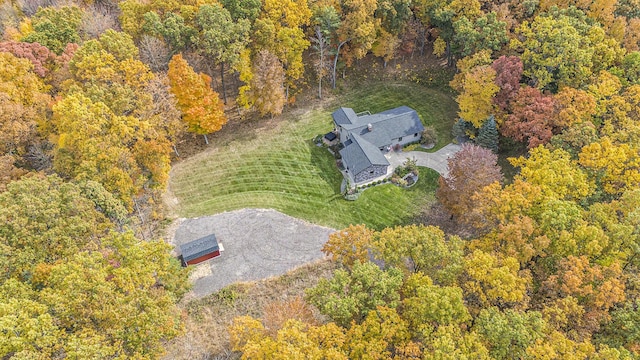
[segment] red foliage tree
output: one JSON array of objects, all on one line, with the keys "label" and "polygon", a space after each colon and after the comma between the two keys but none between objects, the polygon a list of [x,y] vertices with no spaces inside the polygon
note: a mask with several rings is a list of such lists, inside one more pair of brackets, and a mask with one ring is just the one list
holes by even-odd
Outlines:
[{"label": "red foliage tree", "polygon": [[472,198],[474,194],[486,186],[497,181],[500,182],[503,178],[500,167],[497,163],[497,155],[490,150],[470,143],[465,143],[460,151],[448,160],[449,173],[445,176],[439,179],[439,186],[436,195],[440,202],[455,216],[459,217],[464,220],[463,215],[470,213],[474,206]]},{"label": "red foliage tree", "polygon": [[556,108],[554,97],[545,95],[538,89],[527,86],[522,88],[518,91],[513,99],[511,106],[511,113],[500,128],[502,135],[509,137],[517,141],[523,142],[527,141],[530,149],[548,142],[554,133]]},{"label": "red foliage tree", "polygon": [[49,50],[48,48],[37,43],[17,42],[9,41],[0,43],[0,52],[8,52],[19,58],[23,58],[29,60],[33,65],[35,73],[41,77],[45,77],[50,70],[51,66],[56,59],[56,54]]},{"label": "red foliage tree", "polygon": [[491,66],[496,72],[496,77],[494,81],[500,88],[499,92],[494,96],[494,103],[500,107],[503,111],[507,109],[510,102],[518,91],[520,87],[520,81],[523,71],[523,64],[519,57],[515,56],[504,56],[504,55],[494,61]]}]

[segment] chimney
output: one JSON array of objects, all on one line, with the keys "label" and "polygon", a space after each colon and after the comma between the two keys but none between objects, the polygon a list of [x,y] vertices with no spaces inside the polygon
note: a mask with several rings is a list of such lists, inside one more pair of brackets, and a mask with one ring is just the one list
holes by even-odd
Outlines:
[{"label": "chimney", "polygon": [[367,126],[368,131],[371,132],[373,129],[373,127],[371,123],[368,123]]}]

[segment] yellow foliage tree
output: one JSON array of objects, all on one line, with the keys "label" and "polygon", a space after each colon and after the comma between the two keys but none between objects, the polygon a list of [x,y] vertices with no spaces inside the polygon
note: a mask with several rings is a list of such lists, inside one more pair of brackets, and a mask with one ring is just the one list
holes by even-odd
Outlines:
[{"label": "yellow foliage tree", "polygon": [[614,195],[620,195],[626,190],[640,187],[640,156],[637,148],[633,147],[629,144],[614,144],[608,137],[604,137],[600,141],[592,143],[584,147],[579,155],[579,160],[580,164],[593,171],[593,176],[606,193]]},{"label": "yellow foliage tree", "polygon": [[593,185],[589,180],[586,174],[571,157],[569,153],[561,149],[551,151],[541,145],[533,149],[531,149],[527,158],[522,157],[510,160],[513,166],[521,167],[520,174],[516,175],[529,183],[539,186],[545,196],[561,199],[574,200],[578,200],[583,199],[593,193]]},{"label": "yellow foliage tree", "polygon": [[559,108],[556,120],[557,125],[561,127],[568,127],[575,123],[591,121],[596,112],[596,102],[593,95],[583,90],[580,90],[569,87],[564,87],[555,95],[555,101]]},{"label": "yellow foliage tree", "polygon": [[476,250],[465,258],[465,273],[462,287],[465,293],[469,310],[477,310],[490,306],[506,307],[511,306],[526,306],[528,302],[527,292],[531,282],[530,276],[524,272],[520,272],[520,267],[517,259],[510,257],[499,257],[482,251]]},{"label": "yellow foliage tree", "polygon": [[350,268],[357,261],[364,263],[369,259],[369,250],[373,242],[374,231],[367,229],[365,225],[350,225],[349,227],[329,235],[329,239],[324,245],[322,250],[325,254],[330,256],[334,260]]},{"label": "yellow foliage tree", "polygon": [[460,110],[458,113],[459,117],[473,124],[476,128],[480,128],[485,121],[495,112],[495,106],[493,100],[494,95],[501,89],[495,83],[496,71],[489,66],[478,66],[469,71],[464,78],[462,85],[462,92],[458,95],[457,100]]},{"label": "yellow foliage tree", "polygon": [[372,45],[372,49],[375,56],[382,58],[384,62],[384,67],[386,67],[388,62],[389,61],[394,58],[397,49],[400,44],[400,40],[397,36],[382,29],[381,29],[376,42]]},{"label": "yellow foliage tree", "polygon": [[188,130],[195,133],[204,135],[206,141],[208,144],[207,134],[220,130],[227,121],[224,111],[223,104],[216,92],[211,89],[210,84],[211,80],[206,74],[197,74],[183,58],[181,54],[176,54],[170,61],[169,66],[168,75],[171,86],[171,91],[175,96],[179,107],[183,114],[183,119],[187,124]]}]

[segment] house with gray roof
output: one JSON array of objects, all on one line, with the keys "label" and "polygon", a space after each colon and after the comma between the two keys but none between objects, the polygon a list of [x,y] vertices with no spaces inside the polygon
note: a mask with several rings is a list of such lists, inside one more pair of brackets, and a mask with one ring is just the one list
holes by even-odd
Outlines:
[{"label": "house with gray roof", "polygon": [[345,170],[351,182],[355,184],[363,184],[385,176],[388,170],[389,163],[384,154],[392,149],[416,142],[420,140],[424,127],[416,111],[406,106],[396,108],[375,114],[366,113],[357,115],[351,108],[341,108],[335,111],[332,115],[336,131],[344,148],[340,152]]}]

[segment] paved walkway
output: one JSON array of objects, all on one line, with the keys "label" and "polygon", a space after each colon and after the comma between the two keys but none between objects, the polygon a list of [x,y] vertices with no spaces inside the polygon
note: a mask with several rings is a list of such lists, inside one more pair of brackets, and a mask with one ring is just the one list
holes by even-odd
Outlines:
[{"label": "paved walkway", "polygon": [[324,257],[321,249],[334,229],[314,225],[269,209],[243,209],[211,216],[189,219],[181,219],[173,240],[177,250],[177,245],[214,233],[224,249],[221,256],[194,266],[191,279],[194,285],[192,291],[186,296],[199,298],[212,293],[234,282],[259,280],[283,274],[296,267]]},{"label": "paved walkway", "polygon": [[451,143],[433,153],[429,153],[420,151],[412,151],[406,152],[402,151],[396,152],[393,151],[386,154],[385,156],[388,160],[393,168],[402,165],[407,158],[415,158],[418,166],[428,167],[433,169],[445,177],[448,174],[447,159],[451,157],[462,148],[461,146],[456,144]]}]

